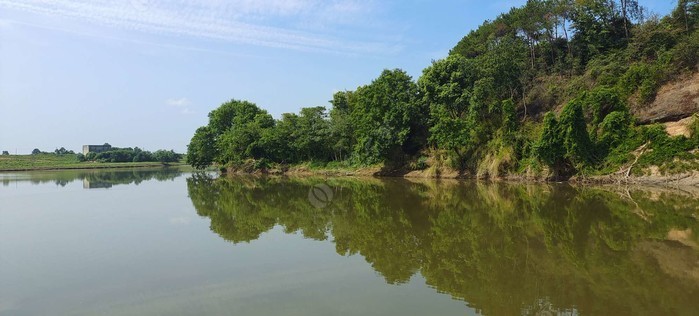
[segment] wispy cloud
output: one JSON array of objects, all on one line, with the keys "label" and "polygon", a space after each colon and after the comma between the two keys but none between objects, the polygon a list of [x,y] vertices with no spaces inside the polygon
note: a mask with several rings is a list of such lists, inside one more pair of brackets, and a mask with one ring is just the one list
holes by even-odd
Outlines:
[{"label": "wispy cloud", "polygon": [[194,111],[190,109],[191,102],[188,98],[184,97],[180,98],[174,98],[166,100],[165,103],[170,106],[179,109],[180,113],[186,115],[195,113]]},{"label": "wispy cloud", "polygon": [[187,107],[191,102],[185,97],[180,98],[170,99],[166,100],[166,103],[171,106],[180,107]]},{"label": "wispy cloud", "polygon": [[[367,37],[372,35],[348,37],[336,35],[341,32],[333,32],[334,27],[348,23],[355,23],[358,27],[362,25],[362,21],[377,5],[372,1],[342,0],[206,0],[195,2],[184,0],[165,1],[153,0],[110,1],[104,0],[0,0],[0,7],[53,16],[67,17],[123,29],[159,34],[180,35],[228,41],[261,46],[313,51],[325,51],[347,53],[391,53],[399,49],[399,43],[388,43]],[[317,21],[324,25],[310,29],[302,27],[308,21]]]}]

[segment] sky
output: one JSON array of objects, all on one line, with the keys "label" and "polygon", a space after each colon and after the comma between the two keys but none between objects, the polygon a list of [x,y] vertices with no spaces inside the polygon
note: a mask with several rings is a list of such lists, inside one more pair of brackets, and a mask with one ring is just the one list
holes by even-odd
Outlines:
[{"label": "sky", "polygon": [[[468,32],[512,7],[524,4],[525,0],[476,1],[472,0],[208,0],[196,1],[174,0],[0,0],[0,150],[27,155],[36,147],[46,152],[62,147],[78,152],[86,144],[109,144],[120,147],[139,147],[147,150],[170,149],[182,153],[197,127],[206,125],[209,112],[230,99],[248,100],[265,109],[276,118],[287,112],[297,112],[301,107],[330,106],[329,101],[336,91],[352,90],[373,80],[385,69],[401,68],[417,79],[431,61],[446,57],[450,49]],[[667,14],[674,5],[675,0],[640,1],[653,12]]]}]

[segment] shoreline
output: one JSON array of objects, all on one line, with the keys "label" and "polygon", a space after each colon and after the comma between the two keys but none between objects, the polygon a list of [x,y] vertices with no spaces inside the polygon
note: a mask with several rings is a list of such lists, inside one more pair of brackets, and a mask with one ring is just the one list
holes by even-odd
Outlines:
[{"label": "shoreline", "polygon": [[291,167],[287,170],[275,169],[251,171],[231,169],[219,172],[220,176],[251,175],[276,176],[287,176],[308,177],[312,176],[331,177],[357,177],[419,179],[450,180],[468,180],[498,182],[529,183],[533,184],[542,183],[567,183],[573,185],[627,185],[656,186],[668,188],[676,187],[681,188],[699,188],[699,171],[693,171],[675,174],[665,175],[658,174],[637,176],[633,175],[628,176],[612,175],[578,176],[574,176],[566,180],[553,181],[540,176],[519,175],[515,174],[494,178],[486,178],[470,175],[461,174],[455,171],[440,173],[428,173],[423,170],[407,172],[397,171],[383,171],[377,167],[372,167],[352,169],[310,169],[302,167]]}]

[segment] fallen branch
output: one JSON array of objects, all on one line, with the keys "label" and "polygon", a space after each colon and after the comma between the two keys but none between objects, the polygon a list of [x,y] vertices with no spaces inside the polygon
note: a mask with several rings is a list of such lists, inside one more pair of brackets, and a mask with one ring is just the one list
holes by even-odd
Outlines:
[{"label": "fallen branch", "polygon": [[636,164],[645,151],[645,147],[650,143],[648,142],[647,142],[640,147],[639,147],[640,153],[637,155],[634,161],[628,169],[626,173],[626,178],[628,178],[630,177],[630,173],[632,169]]}]

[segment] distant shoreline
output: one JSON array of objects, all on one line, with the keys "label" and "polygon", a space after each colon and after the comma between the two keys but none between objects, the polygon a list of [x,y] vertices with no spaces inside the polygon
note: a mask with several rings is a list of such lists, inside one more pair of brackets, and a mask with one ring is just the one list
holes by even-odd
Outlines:
[{"label": "distant shoreline", "polygon": [[39,171],[62,170],[78,170],[122,168],[141,168],[171,166],[184,166],[186,165],[183,161],[175,162],[145,161],[131,162],[133,161],[118,162],[79,161],[77,154],[64,154],[43,153],[32,155],[0,155],[0,172]]}]

